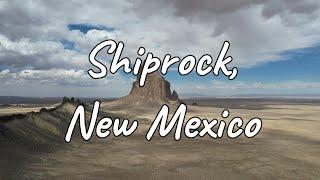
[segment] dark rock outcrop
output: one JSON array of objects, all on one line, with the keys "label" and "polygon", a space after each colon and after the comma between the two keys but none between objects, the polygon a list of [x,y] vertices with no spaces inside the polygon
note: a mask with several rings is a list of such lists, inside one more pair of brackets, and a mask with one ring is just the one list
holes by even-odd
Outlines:
[{"label": "dark rock outcrop", "polygon": [[171,99],[177,101],[179,101],[179,97],[176,91],[174,90],[171,95]]},{"label": "dark rock outcrop", "polygon": [[145,85],[142,87],[139,86],[140,75],[137,76],[137,80],[133,83],[132,88],[130,94],[120,99],[122,101],[124,101],[128,103],[138,103],[138,104],[146,102],[157,103],[165,103],[163,102],[171,103],[178,102],[180,101],[178,95],[176,91],[171,92],[170,83],[161,76],[159,72],[155,72],[153,73],[148,75],[145,82]]}]

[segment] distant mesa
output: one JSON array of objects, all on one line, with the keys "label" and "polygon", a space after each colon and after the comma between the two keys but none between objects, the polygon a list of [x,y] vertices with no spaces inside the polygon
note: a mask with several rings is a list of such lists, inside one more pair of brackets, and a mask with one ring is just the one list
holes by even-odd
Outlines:
[{"label": "distant mesa", "polygon": [[176,91],[171,92],[170,83],[161,76],[159,72],[155,72],[148,75],[145,82],[145,85],[142,87],[139,86],[140,74],[138,74],[137,79],[135,82],[133,82],[132,88],[130,94],[126,96],[119,99],[121,101],[125,103],[134,104],[151,103],[155,104],[172,103],[176,103],[180,102],[179,96],[178,95]]}]

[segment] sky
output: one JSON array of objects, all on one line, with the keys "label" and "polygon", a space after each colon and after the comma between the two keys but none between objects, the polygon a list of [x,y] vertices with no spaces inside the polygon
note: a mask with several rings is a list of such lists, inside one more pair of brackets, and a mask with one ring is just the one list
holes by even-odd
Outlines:
[{"label": "sky", "polygon": [[[320,41],[320,0],[241,0],[237,1],[229,0],[201,0],[197,1],[189,0],[110,0],[44,1],[32,0],[28,1],[0,0],[0,96],[19,96],[50,97],[55,96],[100,97],[119,97],[128,94],[135,77],[131,74],[118,73],[114,74],[109,73],[105,78],[97,80],[91,79],[87,73],[89,69],[93,68],[88,59],[88,54],[95,45],[104,40],[111,39],[124,42],[125,46],[123,55],[133,60],[137,57],[136,53],[139,47],[144,46],[147,52],[151,52],[160,59],[168,53],[174,56],[182,57],[191,54],[199,58],[204,54],[210,54],[215,60],[224,41],[229,41],[231,45],[227,55],[234,57],[230,65],[237,67],[239,72],[237,78],[231,81],[224,76],[215,76],[211,74],[204,76],[198,76],[194,72],[186,76],[180,76],[174,66],[164,77],[171,82],[172,88],[177,90],[178,94],[183,97],[198,96],[206,96],[210,97],[246,94],[276,94],[291,95],[320,94],[320,73],[319,69]],[[108,66],[112,57],[105,52],[101,51],[98,58]]]}]

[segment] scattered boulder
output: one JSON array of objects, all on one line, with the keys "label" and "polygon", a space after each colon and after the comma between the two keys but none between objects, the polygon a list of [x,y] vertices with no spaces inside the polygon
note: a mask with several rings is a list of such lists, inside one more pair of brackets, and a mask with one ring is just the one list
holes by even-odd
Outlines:
[{"label": "scattered boulder", "polygon": [[68,97],[63,97],[62,101],[62,105],[64,103],[66,103],[70,101]]},{"label": "scattered boulder", "polygon": [[68,103],[70,103],[76,105],[81,105],[86,106],[86,104],[79,99],[75,99],[74,97],[69,98],[67,97],[63,97],[62,100],[61,105]]}]

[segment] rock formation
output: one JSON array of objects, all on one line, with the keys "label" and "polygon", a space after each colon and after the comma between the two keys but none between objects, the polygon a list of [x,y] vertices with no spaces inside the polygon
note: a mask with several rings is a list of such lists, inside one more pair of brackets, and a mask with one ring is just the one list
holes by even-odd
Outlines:
[{"label": "rock formation", "polygon": [[133,84],[132,87],[130,94],[122,98],[120,99],[128,103],[133,103],[137,104],[149,102],[152,103],[173,103],[178,102],[180,101],[178,95],[176,91],[171,92],[170,83],[163,78],[158,71],[153,73],[148,75],[145,82],[145,85],[142,87],[139,86],[140,74],[138,74],[137,79]]}]

